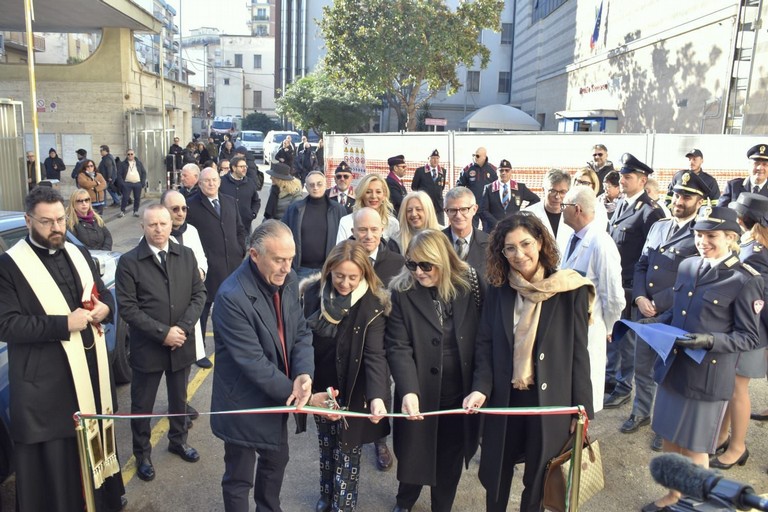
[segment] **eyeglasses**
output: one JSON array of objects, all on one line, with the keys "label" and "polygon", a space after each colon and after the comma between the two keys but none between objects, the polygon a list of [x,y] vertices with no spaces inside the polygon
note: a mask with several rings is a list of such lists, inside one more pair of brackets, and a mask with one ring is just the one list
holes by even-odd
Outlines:
[{"label": "eyeglasses", "polygon": [[134,156],[134,153],[127,153],[127,156]]},{"label": "eyeglasses", "polygon": [[85,203],[90,203],[90,198],[83,198],[79,199],[76,199],[75,202],[78,203],[82,204]]},{"label": "eyeglasses", "polygon": [[188,208],[185,204],[184,206],[174,206],[170,208],[173,213],[179,213],[180,211],[185,212],[189,209]]},{"label": "eyeglasses", "polygon": [[405,264],[406,268],[410,271],[416,271],[417,268],[420,268],[424,272],[431,272],[433,269],[433,264],[428,262],[415,262],[411,260],[407,260]]},{"label": "eyeglasses", "polygon": [[567,194],[568,190],[560,190],[550,189],[546,192],[551,196],[555,196],[555,195],[563,197]]},{"label": "eyeglasses", "polygon": [[456,208],[445,208],[444,211],[450,216],[457,215],[455,214],[460,213],[463,215],[467,215],[471,209],[473,205],[472,206]]},{"label": "eyeglasses", "polygon": [[88,164],[84,167],[87,168],[93,168],[96,166],[93,164]]},{"label": "eyeglasses", "polygon": [[601,157],[605,154],[600,152],[599,153],[595,153],[591,156],[596,157]]},{"label": "eyeglasses", "polygon": [[576,180],[575,183],[579,185],[592,186],[592,182],[588,180]]},{"label": "eyeglasses", "polygon": [[351,175],[347,174],[338,174],[334,177],[338,180],[346,180],[351,178]]},{"label": "eyeglasses", "polygon": [[309,188],[320,188],[324,186],[326,184],[325,183],[321,181],[319,182],[312,183],[306,182],[306,187]]},{"label": "eyeglasses", "polygon": [[532,237],[521,242],[519,246],[511,245],[506,246],[502,249],[502,253],[505,257],[510,258],[514,256],[518,252],[527,252],[536,242]]},{"label": "eyeglasses", "polygon": [[561,203],[561,211],[563,211],[565,210],[567,206],[577,206],[577,204],[575,203]]},{"label": "eyeglasses", "polygon": [[54,225],[66,225],[66,216],[61,217],[56,219],[49,219],[47,218],[43,219],[39,219],[30,215],[28,216],[46,228],[50,228]]}]

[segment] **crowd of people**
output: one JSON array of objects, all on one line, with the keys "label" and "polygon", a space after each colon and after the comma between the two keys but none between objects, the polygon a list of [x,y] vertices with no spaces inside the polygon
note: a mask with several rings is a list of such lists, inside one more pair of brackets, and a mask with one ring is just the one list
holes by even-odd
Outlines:
[{"label": "crowd of people", "polygon": [[[583,406],[589,419],[604,408],[632,407],[620,430],[629,435],[650,424],[656,435],[651,449],[684,454],[698,465],[723,469],[747,463],[746,435],[750,416],[748,380],[766,376],[766,290],[761,274],[768,270],[768,146],[759,144],[746,151],[753,168],[747,177],[729,181],[721,197],[716,180],[702,169],[703,153],[698,148],[688,152],[689,167],[676,173],[665,194],[651,180],[655,170],[627,152],[615,168],[604,145],[594,145],[590,164],[574,173],[552,168],[542,176],[542,198],[514,178],[510,160],[492,166],[485,148],[479,148],[452,188],[436,149],[416,171],[408,189],[404,155],[388,158],[389,175],[366,174],[353,187],[351,167],[341,161],[329,188],[324,171],[297,172],[292,160],[275,161],[267,172],[273,183],[260,225],[255,225],[263,176],[226,140],[212,166],[198,161],[213,150],[202,143],[182,149],[181,184],[142,212],[143,239],[118,263],[117,302],[131,332],[132,414],[151,413],[160,378],[165,375],[171,413],[187,413],[191,419],[172,416],[168,450],[191,463],[201,457],[187,442],[187,430],[197,414],[186,401],[190,366],[212,367],[203,350],[210,315],[216,351],[211,409],[218,412],[288,405],[328,409],[314,416],[319,446],[318,512],[354,510],[358,504],[362,446],[374,442],[379,471],[394,466],[386,441],[391,432],[399,485],[393,496],[393,512],[412,510],[424,486],[430,486],[432,511],[451,511],[462,472],[482,443],[479,474],[489,512],[507,510],[515,465],[525,462],[520,510],[541,511],[546,468],[573,433],[576,417],[557,415],[507,416],[470,414],[481,408]],[[8,340],[11,382],[12,430],[21,456],[52,454],[62,472],[73,472],[70,436],[32,435],[35,420],[18,407],[34,408],[26,382],[38,376],[29,366],[29,339],[35,339],[71,370],[56,381],[76,404],[89,392],[96,412],[109,406],[96,354],[71,355],[66,340],[76,338],[84,345],[104,343],[97,326],[114,312],[112,301],[94,292],[89,310],[79,299],[103,287],[97,273],[63,239],[66,228],[92,248],[110,248],[111,238],[100,215],[111,180],[122,185],[121,212],[147,175],[131,150],[116,174],[101,175],[95,163],[83,156],[76,189],[66,206],[56,191],[36,186],[27,197],[28,238],[0,258],[0,339]],[[289,457],[287,415],[212,415],[211,432],[224,442],[223,503],[226,511],[248,511],[251,491],[258,510],[280,510],[281,485]],[[613,338],[614,326],[620,319],[666,324],[685,330],[665,360],[633,332]],[[131,423],[138,478],[153,480],[148,419],[136,418]],[[60,477],[29,462],[16,477],[21,500],[42,500],[30,490],[41,485],[64,487]],[[30,265],[24,255],[52,277],[61,299],[42,298],[24,276]],[[110,484],[98,490],[108,510],[118,510],[124,488]],[[642,511],[668,510],[681,496],[672,489]],[[468,414],[425,416],[425,412],[462,408]],[[29,482],[30,471],[45,471],[50,480]],[[81,497],[70,488],[62,503],[76,503]],[[339,416],[339,410],[367,413],[368,418]],[[306,416],[297,417],[297,431],[306,430]],[[133,195],[134,213],[139,216],[140,194]],[[700,363],[685,354],[703,350]],[[390,422],[387,412],[404,414]]]}]

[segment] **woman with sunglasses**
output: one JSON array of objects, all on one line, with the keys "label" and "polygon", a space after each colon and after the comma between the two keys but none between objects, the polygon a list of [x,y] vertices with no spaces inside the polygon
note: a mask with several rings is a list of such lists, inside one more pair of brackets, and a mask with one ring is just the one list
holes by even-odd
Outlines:
[{"label": "woman with sunglasses", "polygon": [[[663,450],[684,455],[706,469],[710,464],[709,456],[717,451],[718,436],[728,402],[734,393],[738,362],[742,353],[758,348],[759,341],[759,321],[764,302],[764,283],[757,270],[738,260],[740,226],[736,212],[726,207],[703,206],[694,224],[696,246],[701,257],[693,256],[681,261],[673,289],[673,307],[655,318],[660,322],[682,329],[689,334],[675,339],[675,346],[663,364],[658,358],[654,378],[658,385],[652,418],[652,430],[663,437]],[[665,511],[681,497],[678,491],[670,489],[666,495],[642,508],[643,512]],[[686,349],[704,350],[703,360],[696,362]],[[749,453],[745,446],[737,461],[741,466],[746,462]]]},{"label": "woman with sunglasses", "polygon": [[355,202],[352,213],[341,218],[337,236],[337,243],[348,239],[352,234],[354,212],[364,207],[371,207],[380,214],[384,228],[383,238],[387,241],[393,240],[398,242],[400,234],[400,223],[394,215],[394,208],[390,200],[390,191],[385,179],[376,174],[367,174],[360,181],[354,190],[355,196]]},{"label": "woman with sunglasses", "polygon": [[[559,256],[555,240],[538,217],[521,212],[500,220],[491,236],[487,254],[488,291],[476,341],[475,368],[471,392],[464,400],[464,408],[471,409],[485,406],[493,408],[506,407],[584,406],[589,417],[593,417],[588,341],[589,312],[595,293],[592,283],[573,270],[557,270]],[[575,418],[565,415],[495,416],[484,417],[483,446],[478,477],[486,490],[486,511],[506,511],[515,464],[525,461],[520,511],[527,512],[539,511],[542,507],[544,477],[547,463],[562,450],[575,426]]]},{"label": "woman with sunglasses", "polygon": [[107,187],[107,183],[105,178],[98,170],[94,161],[86,158],[82,163],[76,177],[78,188],[87,191],[91,202],[90,206],[98,213],[101,214],[105,205],[105,192]]},{"label": "woman with sunglasses", "polygon": [[478,444],[479,417],[465,414],[424,417],[421,412],[461,408],[463,398],[470,390],[474,357],[474,343],[482,301],[475,271],[459,258],[442,232],[428,229],[420,232],[410,241],[406,254],[406,267],[391,281],[392,309],[386,331],[387,356],[395,385],[395,410],[407,415],[407,419],[397,418],[394,422],[393,446],[398,460],[397,476],[399,483],[394,512],[412,510],[424,485],[431,486],[431,509],[435,512],[451,511],[462,470],[462,462],[468,463],[476,451]]},{"label": "woman with sunglasses", "polygon": [[112,250],[112,237],[102,218],[92,207],[92,202],[87,190],[81,188],[74,191],[70,197],[69,204],[66,211],[67,219],[67,229],[74,234],[79,241],[87,248],[93,250]]},{"label": "woman with sunglasses", "polygon": [[308,405],[332,408],[332,399],[342,408],[352,411],[377,415],[370,420],[358,418],[341,419],[331,416],[315,415],[320,451],[320,498],[316,506],[316,512],[337,511],[352,511],[356,508],[362,446],[389,434],[389,420],[380,421],[386,410],[383,399],[389,395],[390,391],[384,342],[385,316],[389,313],[390,301],[386,290],[374,272],[367,251],[357,242],[349,240],[339,244],[329,253],[321,272],[301,283],[308,326],[312,329],[315,362],[314,391]]},{"label": "woman with sunglasses", "polygon": [[412,238],[419,232],[425,229],[430,229],[439,230],[443,228],[438,223],[436,213],[433,202],[427,193],[423,191],[414,191],[407,194],[403,199],[401,208],[399,213],[400,235],[400,244],[401,251],[405,252]]}]

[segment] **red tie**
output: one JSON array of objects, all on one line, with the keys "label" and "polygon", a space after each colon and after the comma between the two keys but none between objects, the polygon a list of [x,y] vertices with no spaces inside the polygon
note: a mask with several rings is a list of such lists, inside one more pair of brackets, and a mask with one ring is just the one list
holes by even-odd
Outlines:
[{"label": "red tie", "polygon": [[279,336],[282,348],[286,375],[290,375],[288,362],[287,353],[284,330],[281,307],[281,301],[279,291],[276,291],[273,296],[273,301],[276,313],[278,336]]}]

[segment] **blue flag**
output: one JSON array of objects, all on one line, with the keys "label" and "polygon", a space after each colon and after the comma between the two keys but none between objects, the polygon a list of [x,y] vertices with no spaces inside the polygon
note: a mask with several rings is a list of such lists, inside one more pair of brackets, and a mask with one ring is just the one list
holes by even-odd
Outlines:
[{"label": "blue flag", "polygon": [[602,14],[603,6],[603,1],[601,0],[601,3],[596,15],[595,25],[593,31],[590,41],[590,48],[594,49],[599,39]]}]

